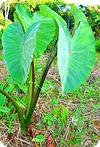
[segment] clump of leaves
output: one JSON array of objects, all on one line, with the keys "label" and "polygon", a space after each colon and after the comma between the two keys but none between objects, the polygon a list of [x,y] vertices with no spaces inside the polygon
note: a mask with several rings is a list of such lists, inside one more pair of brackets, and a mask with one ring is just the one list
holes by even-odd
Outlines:
[{"label": "clump of leaves", "polygon": [[[15,85],[19,85],[19,87],[23,87],[27,82],[28,87],[25,93],[25,98],[27,102],[24,106],[24,111],[21,110],[23,105],[21,101],[17,100],[14,94],[10,94],[5,92],[1,87],[0,92],[8,98],[13,104],[16,107],[23,132],[26,132],[28,126],[31,122],[32,115],[36,106],[42,87],[46,77],[51,65],[57,55],[58,68],[61,80],[62,87],[62,91],[66,93],[70,93],[79,88],[80,85],[86,81],[91,72],[93,65],[94,67],[95,54],[95,50],[94,43],[95,45],[94,37],[93,33],[82,11],[75,6],[70,6],[69,10],[73,16],[75,20],[74,30],[73,30],[72,34],[68,31],[67,25],[63,18],[51,9],[45,5],[40,5],[40,11],[36,12],[33,15],[23,4],[19,3],[16,8],[14,15],[15,22],[8,26],[4,31],[2,40],[4,57],[8,70],[12,78]],[[42,55],[47,48],[50,43],[54,39],[56,40],[51,50],[45,67],[38,84],[38,86],[36,82],[35,67],[37,66],[35,61]],[[63,115],[62,118],[63,120]]]},{"label": "clump of leaves", "polygon": [[44,135],[40,134],[38,135],[31,140],[34,142],[40,142],[40,143],[44,141],[45,139]]}]

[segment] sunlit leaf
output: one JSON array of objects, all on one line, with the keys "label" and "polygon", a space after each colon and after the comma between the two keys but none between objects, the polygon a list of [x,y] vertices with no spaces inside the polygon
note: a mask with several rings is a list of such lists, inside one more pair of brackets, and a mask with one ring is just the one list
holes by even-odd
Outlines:
[{"label": "sunlit leaf", "polygon": [[67,29],[65,29],[66,31],[64,31],[60,24],[59,20],[58,22],[59,26],[59,32],[58,51],[58,64],[59,72],[61,79],[62,86],[62,90],[67,93],[76,90],[80,85],[84,83],[89,76],[94,65],[95,61],[95,45],[94,36],[90,27],[87,22],[80,22],[79,26],[76,30],[73,37],[70,37],[70,39],[67,37]]},{"label": "sunlit leaf", "polygon": [[16,7],[16,9],[14,13],[14,18],[15,22],[17,22],[21,24],[23,28],[24,31],[26,32],[29,27],[33,24],[33,18],[32,20],[33,16],[29,10],[21,3],[19,3]]}]

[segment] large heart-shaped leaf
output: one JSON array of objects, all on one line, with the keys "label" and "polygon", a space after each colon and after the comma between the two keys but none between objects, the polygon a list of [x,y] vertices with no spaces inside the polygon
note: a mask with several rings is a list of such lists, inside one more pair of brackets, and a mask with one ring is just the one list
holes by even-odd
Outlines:
[{"label": "large heart-shaped leaf", "polygon": [[53,18],[54,20],[58,19],[62,24],[63,22],[64,27],[65,26],[67,25],[63,18],[54,11],[47,6],[45,5],[41,5],[39,6],[40,10],[39,12],[38,10],[38,15],[39,13],[47,17]]},{"label": "large heart-shaped leaf", "polygon": [[[35,57],[38,57],[36,58],[40,57],[40,55],[44,53],[44,52],[47,48],[49,44],[53,39],[54,35],[55,37],[56,31],[56,25],[53,19],[49,18],[44,18],[44,19],[40,21],[38,19],[38,15],[37,17],[37,21],[36,19],[35,23],[40,23],[40,26],[36,33],[36,37],[34,41],[36,42],[34,47],[35,49],[34,48],[34,53]],[[31,31],[31,28],[30,29]]]},{"label": "large heart-shaped leaf", "polygon": [[74,24],[74,29],[76,29],[79,25],[80,22],[86,22],[87,24],[87,20],[84,14],[80,8],[77,8],[77,6],[73,5],[71,6],[70,7],[70,11],[74,17],[74,21],[75,19]]},{"label": "large heart-shaped leaf", "polygon": [[24,32],[26,32],[29,27],[33,24],[33,16],[29,10],[21,3],[19,3],[16,7],[16,9],[14,13],[14,20],[22,25]]},{"label": "large heart-shaped leaf", "polygon": [[67,93],[76,90],[81,84],[85,82],[89,75],[94,64],[95,54],[95,47],[94,36],[90,27],[86,22],[80,22],[80,24],[78,28],[77,28],[73,37],[69,40],[67,36],[67,30],[65,33],[62,28],[59,21],[58,20],[59,28],[59,33],[58,50],[58,63],[59,73],[61,78],[62,86],[62,90]]},{"label": "large heart-shaped leaf", "polygon": [[[34,24],[38,22],[39,23],[44,24],[42,25],[41,26],[41,30],[42,30],[44,31],[42,32],[41,33],[43,33],[44,34],[40,34],[40,33],[40,30],[38,31],[37,32],[37,43],[36,45],[34,55],[35,53],[35,57],[39,57],[46,49],[48,45],[53,38],[54,34],[56,37],[58,34],[58,26],[57,26],[55,21],[51,18],[49,18],[45,16],[41,15],[43,14],[38,14],[36,11],[33,16],[31,13],[23,4],[20,3],[16,6],[16,10],[14,14],[15,21],[16,21],[21,24],[21,26],[25,29],[23,29],[25,33],[27,31],[29,27],[30,27]],[[45,40],[44,38],[45,35]]]},{"label": "large heart-shaped leaf", "polygon": [[53,38],[55,31],[55,25],[52,20],[53,19],[47,19],[47,21],[39,23],[39,22],[32,25],[24,35],[24,33],[21,27],[22,26],[17,23],[14,23],[7,27],[3,34],[3,44],[5,60],[7,64],[8,69],[12,77],[16,82],[20,83],[24,83],[27,79],[27,77],[31,62],[32,62],[32,57],[33,53],[37,56],[38,56],[44,52],[50,42]]},{"label": "large heart-shaped leaf", "polygon": [[44,6],[40,6],[40,13],[41,13],[45,16],[50,17],[56,20],[58,25],[59,25],[59,32],[58,51],[58,66],[62,84],[62,88],[64,92],[71,92],[76,89],[83,83],[84,83],[89,75],[94,64],[95,53],[94,44],[94,37],[91,29],[87,22],[86,18],[82,11],[75,6],[71,6],[70,9],[70,10],[73,15],[75,19],[75,25],[74,29],[77,29],[75,32],[74,36],[72,38],[67,27],[67,25],[65,21],[56,13],[52,10],[46,6],[42,5]]},{"label": "large heart-shaped leaf", "polygon": [[47,6],[45,5],[41,5],[39,6],[40,10],[39,12],[38,10],[38,15],[39,13],[47,17],[54,19],[56,21],[56,25],[58,25],[57,22],[58,19],[60,23],[59,22],[60,27],[61,25],[64,32],[66,29],[67,33],[67,37],[70,38],[70,33],[67,27],[66,28],[67,24],[63,18],[54,11]]},{"label": "large heart-shaped leaf", "polygon": [[24,33],[21,26],[17,23],[14,23],[12,24],[6,28],[6,29],[3,34],[3,38],[2,42],[3,40],[4,55],[7,66],[10,73],[12,77],[16,82],[23,83],[26,81],[27,77],[27,75],[31,61],[32,61],[32,57],[31,57],[33,53],[33,41],[32,39],[34,38],[30,37],[24,38]]}]

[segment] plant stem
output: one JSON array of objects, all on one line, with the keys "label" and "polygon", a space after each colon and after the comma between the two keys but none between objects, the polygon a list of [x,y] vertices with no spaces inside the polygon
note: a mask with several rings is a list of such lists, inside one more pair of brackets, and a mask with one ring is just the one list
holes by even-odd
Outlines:
[{"label": "plant stem", "polygon": [[34,93],[35,85],[35,76],[34,63],[34,59],[32,62],[32,90],[31,101],[31,103],[34,97]]},{"label": "plant stem", "polygon": [[35,83],[35,76],[34,63],[34,57],[33,60],[31,64],[29,78],[29,85],[26,97],[27,99],[27,104],[26,115],[26,117],[29,112],[31,103],[32,103],[34,95]]},{"label": "plant stem", "polygon": [[27,100],[28,100],[26,112],[26,117],[28,115],[30,108],[30,106],[32,102],[34,97],[35,85],[35,74],[34,63],[34,59],[31,64],[30,75],[30,80],[29,78],[30,81],[27,95]]},{"label": "plant stem", "polygon": [[15,107],[17,107],[17,103],[16,103],[14,98],[13,98],[6,92],[0,89],[0,93],[1,93],[9,99]]},{"label": "plant stem", "polygon": [[42,88],[43,84],[48,72],[51,65],[54,59],[57,55],[57,54],[56,52],[52,59],[46,67],[43,74],[41,79],[40,82],[40,83],[37,90],[35,97],[38,98]]},{"label": "plant stem", "polygon": [[23,114],[20,108],[15,99],[11,97],[8,93],[0,89],[0,93],[1,93],[9,99],[15,107],[18,113],[18,115],[21,126],[23,133],[27,132],[26,131],[25,118],[24,120]]},{"label": "plant stem", "polygon": [[42,87],[46,77],[50,67],[53,61],[57,54],[57,52],[55,53],[53,57],[52,56],[54,50],[57,44],[58,39],[57,39],[51,51],[46,65],[43,73],[38,87],[36,93],[34,95],[32,100],[33,100],[31,103],[29,112],[27,116],[26,117],[26,125],[28,126],[30,123],[32,116],[34,110],[39,97],[39,95],[41,91]]}]

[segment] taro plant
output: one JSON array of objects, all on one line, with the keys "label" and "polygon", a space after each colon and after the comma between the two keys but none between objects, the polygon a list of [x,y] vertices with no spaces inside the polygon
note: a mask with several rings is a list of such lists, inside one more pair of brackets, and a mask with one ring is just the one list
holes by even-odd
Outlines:
[{"label": "taro plant", "polygon": [[[75,6],[70,6],[69,9],[70,13],[73,15],[75,22],[74,28],[72,33],[69,32],[67,25],[64,19],[46,5],[39,5],[40,10],[32,14],[23,4],[19,3],[16,7],[14,14],[14,22],[6,28],[3,34],[2,40],[3,48],[3,53],[7,68],[15,84],[21,86],[27,83],[28,86],[26,94],[27,103],[25,105],[14,96],[14,94],[10,94],[5,92],[1,87],[0,92],[10,100],[16,108],[21,126],[23,132],[26,132],[29,124],[31,123],[31,119],[43,85],[49,69],[52,63],[57,55],[58,68],[61,80],[62,90],[63,92],[68,93],[72,92],[77,89],[78,89],[80,85],[84,83],[90,74],[95,62],[95,45],[94,36],[85,16],[81,10]],[[41,75],[40,81],[37,87],[37,84],[35,72],[36,62],[35,62],[46,50],[51,41],[56,40],[53,46],[49,56],[43,72]],[[23,109],[24,107],[24,111],[22,111]]]}]

